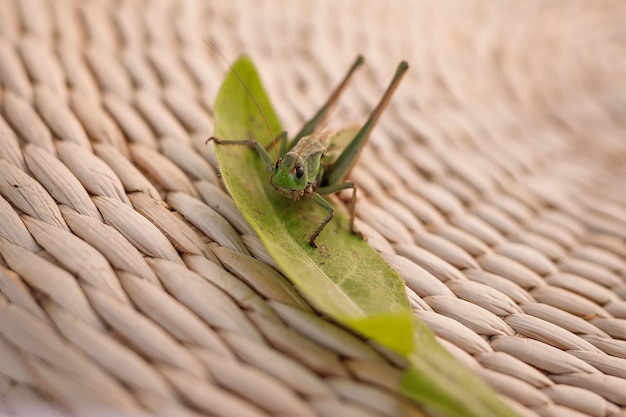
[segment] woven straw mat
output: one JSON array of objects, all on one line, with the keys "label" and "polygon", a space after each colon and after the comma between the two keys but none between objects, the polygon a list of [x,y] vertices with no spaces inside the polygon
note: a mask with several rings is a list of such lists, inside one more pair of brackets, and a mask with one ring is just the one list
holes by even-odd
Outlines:
[{"label": "woven straw mat", "polygon": [[359,52],[367,59],[333,113],[331,125],[362,121],[379,98],[401,58],[412,65],[351,175],[361,189],[357,205],[358,225],[373,246],[402,274],[414,314],[426,322],[446,349],[494,388],[502,400],[524,416],[626,416],[626,177],[624,27],[626,8],[623,2],[357,1],[284,2],[280,1],[107,0],[1,0],[0,17],[0,415],[328,416],[415,416],[423,411],[396,391],[402,367],[371,344],[318,314],[278,270],[221,185],[212,143],[204,144],[213,131],[212,106],[228,65],[206,45],[211,41],[231,63],[241,52],[251,54],[284,125],[294,132],[322,103]]}]

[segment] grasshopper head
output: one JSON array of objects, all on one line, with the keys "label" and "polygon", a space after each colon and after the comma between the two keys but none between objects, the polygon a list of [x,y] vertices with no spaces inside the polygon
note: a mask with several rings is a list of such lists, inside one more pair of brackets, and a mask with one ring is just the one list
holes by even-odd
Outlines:
[{"label": "grasshopper head", "polygon": [[278,191],[287,196],[291,197],[295,194],[292,192],[303,190],[307,187],[309,181],[308,180],[305,163],[302,157],[297,152],[288,152],[285,156],[277,161],[271,180],[272,184]]}]

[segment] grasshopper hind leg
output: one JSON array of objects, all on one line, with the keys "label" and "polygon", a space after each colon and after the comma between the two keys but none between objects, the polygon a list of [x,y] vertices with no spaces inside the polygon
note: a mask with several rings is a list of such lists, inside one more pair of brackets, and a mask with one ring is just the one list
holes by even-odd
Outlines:
[{"label": "grasshopper hind leg", "polygon": [[340,184],[341,188],[339,189],[352,189],[352,193],[350,207],[350,219],[349,226],[352,233],[362,238],[364,238],[363,234],[358,230],[354,227],[355,214],[357,193],[358,187],[353,182],[348,182]]},{"label": "grasshopper hind leg", "polygon": [[330,96],[320,110],[310,119],[304,125],[291,141],[288,147],[291,148],[299,141],[299,139],[312,133],[325,121],[329,113],[345,89],[350,79],[354,73],[364,62],[364,59],[360,54],[354,62],[341,82],[333,91]]}]

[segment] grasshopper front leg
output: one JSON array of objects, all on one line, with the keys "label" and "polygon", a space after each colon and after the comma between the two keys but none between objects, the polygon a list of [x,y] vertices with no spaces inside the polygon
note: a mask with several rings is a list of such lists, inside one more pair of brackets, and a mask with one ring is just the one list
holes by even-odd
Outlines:
[{"label": "grasshopper front leg", "polygon": [[330,203],[323,198],[321,194],[331,194],[346,189],[352,189],[352,194],[350,210],[350,229],[352,233],[361,237],[362,237],[362,233],[355,229],[354,224],[356,202],[357,186],[351,182],[347,182],[319,188],[312,196],[312,199],[323,207],[328,210],[329,214],[317,228],[309,238],[309,242],[313,247],[317,247],[315,240],[324,228],[332,219],[334,215],[334,209]]},{"label": "grasshopper front leg", "polygon": [[317,248],[317,243],[316,245],[315,240],[324,228],[332,219],[334,215],[334,209],[331,204],[324,199],[321,195],[316,192],[312,194],[312,199],[323,207],[328,211],[328,215],[312,234],[309,239],[309,242],[312,247]]},{"label": "grasshopper front leg", "polygon": [[[259,156],[262,160],[267,169],[271,172],[273,171],[274,162],[268,152],[266,148],[261,145],[258,141],[252,139],[244,140],[223,140],[213,136],[208,138],[205,143],[213,141],[217,144],[222,145],[242,145],[247,146],[255,150]],[[278,139],[283,145],[287,140],[287,132],[283,132],[279,135]],[[275,140],[271,143],[274,144]]]}]

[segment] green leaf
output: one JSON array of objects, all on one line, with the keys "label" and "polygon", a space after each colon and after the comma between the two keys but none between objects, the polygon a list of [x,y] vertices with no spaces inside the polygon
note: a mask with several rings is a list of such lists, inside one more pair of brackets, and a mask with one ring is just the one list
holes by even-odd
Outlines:
[{"label": "green leaf", "polygon": [[438,344],[424,323],[415,319],[415,342],[416,350],[408,358],[411,365],[405,374],[400,387],[408,396],[432,409],[451,416],[508,416],[512,417],[516,415],[496,397],[489,386],[473,374],[469,369],[462,366],[446,351]]},{"label": "green leaf", "polygon": [[[318,310],[366,337],[406,357],[415,367],[406,373],[402,386],[409,395],[430,407],[454,415],[476,416],[505,415],[490,391],[482,389],[476,399],[473,387],[482,386],[438,345],[425,325],[414,326],[415,319],[408,304],[402,278],[362,239],[350,233],[348,215],[338,208],[334,218],[316,240],[320,248],[314,249],[308,243],[308,236],[328,213],[313,201],[306,199],[294,202],[278,194],[270,184],[268,171],[255,151],[245,146],[231,145],[216,145],[216,151],[223,179],[236,204],[256,232],[282,271]],[[223,140],[255,139],[264,146],[270,145],[273,138],[279,135],[282,128],[250,60],[243,56],[232,66],[241,80],[231,71],[227,76],[219,92],[215,106],[215,136]],[[250,94],[255,98],[271,129],[270,133]],[[414,336],[421,343],[414,346]],[[498,414],[483,411],[496,410]],[[268,151],[274,155],[271,145]]]},{"label": "green leaf", "polygon": [[[312,200],[305,199],[295,202],[279,195],[269,182],[269,173],[254,150],[244,146],[230,145],[215,146],[223,179],[235,201],[281,269],[315,307],[342,323],[385,346],[404,354],[412,352],[412,314],[408,305],[402,279],[367,243],[349,232],[348,217],[340,209],[318,238],[319,248],[315,249],[308,244],[308,236],[328,213]],[[265,146],[282,131],[279,121],[269,102],[251,62],[243,57],[233,66],[261,108],[272,130],[270,135],[257,108],[234,73],[230,72],[219,93],[215,107],[215,135],[223,140],[255,139]]]}]

